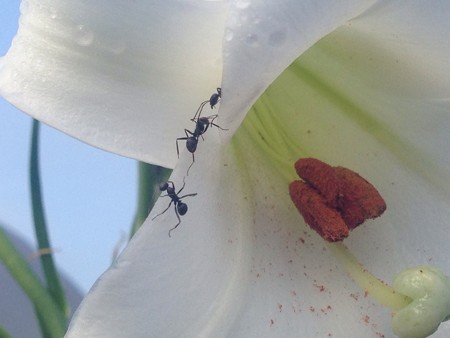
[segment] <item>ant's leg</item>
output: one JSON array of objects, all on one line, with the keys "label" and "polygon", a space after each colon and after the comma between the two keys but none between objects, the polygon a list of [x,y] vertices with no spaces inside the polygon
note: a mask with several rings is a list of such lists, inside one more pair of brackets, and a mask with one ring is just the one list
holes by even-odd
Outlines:
[{"label": "ant's leg", "polygon": [[184,129],[186,136],[187,137],[182,139],[186,140],[190,139],[188,138],[196,137],[195,134],[187,129]]},{"label": "ant's leg", "polygon": [[171,237],[171,231],[177,228],[178,226],[181,222],[181,220],[179,214],[177,210],[177,208],[176,204],[174,204],[175,212],[178,219],[178,222],[174,227],[170,229],[168,233],[169,237]]},{"label": "ant's leg", "polygon": [[165,213],[170,207],[173,201],[171,201],[166,209],[162,212],[152,218],[152,221],[159,216]]},{"label": "ant's leg", "polygon": [[206,133],[206,132],[209,127],[209,123],[205,125],[207,126],[203,127],[206,128],[201,132],[200,136],[204,142],[204,139],[203,134]]},{"label": "ant's leg", "polygon": [[177,193],[177,195],[184,189],[185,185],[185,177],[183,177],[183,185],[179,190]]},{"label": "ant's leg", "polygon": [[229,130],[224,128],[223,128],[217,124],[215,123],[214,122],[215,119],[219,117],[218,116],[216,113],[215,115],[211,115],[211,116],[207,118],[211,118],[210,125],[212,125],[222,130]]},{"label": "ant's leg", "polygon": [[[189,139],[190,137],[195,136],[193,135],[195,134],[190,131],[186,129],[184,129],[186,136],[187,137],[181,137],[176,139],[176,144],[178,159],[179,157],[179,150],[178,141],[185,140],[185,141]],[[191,136],[188,135],[191,134]]]},{"label": "ant's leg", "polygon": [[228,129],[220,127],[220,126],[212,122],[210,124],[220,129],[225,131],[228,130]]},{"label": "ant's leg", "polygon": [[179,157],[179,150],[178,141],[185,140],[189,139],[187,138],[189,137],[180,137],[182,138],[177,138],[176,140],[176,144],[178,159]]},{"label": "ant's leg", "polygon": [[[191,120],[195,122],[194,120],[197,118],[198,118],[199,118],[202,110],[205,105],[206,104],[210,102],[208,99],[207,101],[203,101],[200,105],[196,112],[194,116]],[[198,117],[197,116],[198,114]]]},{"label": "ant's leg", "polygon": [[184,129],[185,133],[187,138],[194,136],[195,138],[195,134],[192,132],[186,129]]},{"label": "ant's leg", "polygon": [[209,123],[207,124],[206,125],[206,126],[202,133],[202,134],[200,134],[201,137],[204,142],[204,139],[203,134],[206,133],[206,131],[207,131],[209,127]]},{"label": "ant's leg", "polygon": [[195,196],[198,194],[196,193],[192,193],[190,194],[184,195],[178,198],[181,199],[185,197],[188,197]]},{"label": "ant's leg", "polygon": [[[194,153],[192,153],[193,160],[187,171],[187,177],[189,175],[189,171],[190,169],[193,165],[195,161]],[[183,186],[184,188],[184,185]]]},{"label": "ant's leg", "polygon": [[208,116],[207,119],[210,120],[210,123],[214,121],[218,116],[218,114],[215,114]]},{"label": "ant's leg", "polygon": [[209,121],[209,124],[214,126],[222,130],[229,130],[224,128],[223,128],[218,125],[215,123],[214,122],[215,119],[218,118],[218,114],[215,114],[207,117]]}]

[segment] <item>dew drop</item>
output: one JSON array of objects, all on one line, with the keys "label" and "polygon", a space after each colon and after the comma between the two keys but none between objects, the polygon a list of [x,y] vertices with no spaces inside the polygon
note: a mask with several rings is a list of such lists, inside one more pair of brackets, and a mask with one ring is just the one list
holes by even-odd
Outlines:
[{"label": "dew drop", "polygon": [[258,42],[258,36],[255,34],[254,34],[251,33],[246,36],[245,41],[248,45],[253,45],[253,46],[257,44]]},{"label": "dew drop", "polygon": [[54,7],[50,7],[49,11],[50,15],[51,20],[52,19],[56,19],[58,15],[57,11]]},{"label": "dew drop", "polygon": [[88,46],[92,44],[94,39],[94,35],[93,32],[84,25],[77,25],[76,28],[75,39],[78,44],[82,46]]},{"label": "dew drop", "polygon": [[251,3],[251,1],[249,0],[237,0],[235,4],[236,8],[240,9],[244,9],[249,7]]},{"label": "dew drop", "polygon": [[229,42],[233,40],[234,34],[231,30],[227,30],[225,34],[225,38],[224,36],[225,41]]}]

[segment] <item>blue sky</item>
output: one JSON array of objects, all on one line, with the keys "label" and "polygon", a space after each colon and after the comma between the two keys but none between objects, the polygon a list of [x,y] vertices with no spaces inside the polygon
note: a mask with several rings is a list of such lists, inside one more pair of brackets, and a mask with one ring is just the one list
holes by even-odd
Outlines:
[{"label": "blue sky", "polygon": [[[110,265],[114,248],[121,240],[127,238],[135,210],[137,182],[137,165],[135,161],[102,151],[80,142],[54,129],[43,126],[40,137],[41,143],[40,155],[43,190],[49,232],[52,244],[55,249],[55,259],[58,266],[83,292],[87,292],[98,277]],[[0,222],[35,247],[35,241],[32,221],[28,180],[28,163],[31,123],[31,118],[0,98],[0,157],[2,161],[0,168]],[[17,30],[20,0],[0,0],[0,56],[5,54]]]}]

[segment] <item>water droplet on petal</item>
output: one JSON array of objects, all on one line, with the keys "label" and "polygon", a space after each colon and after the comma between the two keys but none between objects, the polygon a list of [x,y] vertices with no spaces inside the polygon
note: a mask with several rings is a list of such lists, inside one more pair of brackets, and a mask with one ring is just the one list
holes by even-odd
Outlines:
[{"label": "water droplet on petal", "polygon": [[58,15],[57,11],[54,7],[50,7],[49,11],[50,13],[50,18],[52,19],[56,19]]},{"label": "water droplet on petal", "polygon": [[244,9],[249,7],[251,3],[251,1],[249,0],[237,0],[235,4],[238,9]]},{"label": "water droplet on petal", "polygon": [[255,34],[251,33],[246,36],[245,41],[248,45],[256,45],[258,42],[258,36]]},{"label": "water droplet on petal", "polygon": [[84,25],[77,25],[76,28],[76,34],[75,38],[77,43],[82,46],[88,46],[92,44],[94,39],[94,33]]},{"label": "water droplet on petal", "polygon": [[225,38],[224,36],[225,41],[229,42],[233,39],[234,35],[234,34],[231,30],[227,30],[225,34]]}]

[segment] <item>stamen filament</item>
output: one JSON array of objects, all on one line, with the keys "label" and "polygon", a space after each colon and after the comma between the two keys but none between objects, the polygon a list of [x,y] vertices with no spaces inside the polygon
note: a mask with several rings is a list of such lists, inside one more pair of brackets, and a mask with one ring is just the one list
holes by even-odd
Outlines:
[{"label": "stamen filament", "polygon": [[362,266],[348,249],[342,242],[338,242],[334,243],[327,243],[329,250],[333,253],[336,258],[347,271],[352,279],[356,282],[356,284],[379,303],[389,308],[394,312],[399,310],[405,307],[412,302],[411,298],[397,292],[390,286],[378,279]]}]

